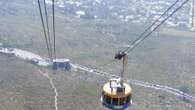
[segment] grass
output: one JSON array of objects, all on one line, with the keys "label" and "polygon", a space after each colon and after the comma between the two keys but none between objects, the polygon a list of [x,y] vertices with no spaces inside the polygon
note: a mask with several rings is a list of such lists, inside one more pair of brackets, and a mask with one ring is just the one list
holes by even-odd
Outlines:
[{"label": "grass", "polygon": [[81,91],[83,91],[87,94],[93,97],[98,97],[99,95],[96,89],[93,85],[90,85],[86,82],[80,81],[80,85],[79,88],[80,86],[79,91],[81,88]]}]

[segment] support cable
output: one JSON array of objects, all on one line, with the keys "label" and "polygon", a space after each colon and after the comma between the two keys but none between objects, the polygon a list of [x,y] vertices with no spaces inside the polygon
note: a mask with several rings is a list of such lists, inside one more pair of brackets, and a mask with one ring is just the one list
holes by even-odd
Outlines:
[{"label": "support cable", "polygon": [[[165,12],[157,19],[147,28],[143,31],[139,37],[137,38],[131,43],[133,45],[131,45],[124,50],[123,52],[127,52],[128,54],[129,50],[131,50],[137,45],[139,44],[137,44],[138,40],[140,43],[142,40],[140,42],[140,38],[141,40],[142,38],[146,33],[147,32],[160,21],[161,18],[167,14],[167,12],[169,12],[179,1],[180,0],[176,0],[169,8],[167,8]],[[149,36],[157,29],[158,29],[158,27],[160,27],[169,17],[164,21],[161,22],[159,26],[151,31],[149,35],[145,36],[143,40]],[[105,67],[107,65],[109,65],[115,62],[117,60],[112,60],[107,63],[102,65]],[[172,16],[171,14],[170,18]]]},{"label": "support cable", "polygon": [[52,11],[53,23],[52,21],[53,25],[53,38],[54,36],[53,40],[54,38],[53,43],[54,55],[54,59],[56,59],[56,40],[55,27],[55,4],[54,0],[52,0]]},{"label": "support cable", "polygon": [[49,20],[48,22],[48,16],[47,7],[46,0],[44,0],[44,5],[45,17],[46,25],[47,29],[48,41],[51,54],[51,60],[53,60],[53,56],[52,47],[50,34],[49,23],[48,24]]},{"label": "support cable", "polygon": [[138,43],[139,44],[148,37],[157,29],[166,21],[171,17],[179,10],[190,0],[184,0],[186,1],[182,2],[182,4],[178,7],[168,16],[157,25],[154,29],[144,36],[141,36],[137,39],[127,48],[122,52],[124,52],[128,53],[133,50],[137,45],[138,47]]},{"label": "support cable", "polygon": [[46,47],[48,52],[48,56],[51,60],[51,52],[49,47],[48,38],[47,37],[45,25],[43,17],[43,13],[41,7],[40,0],[37,0],[40,14],[41,18],[42,28],[43,26],[43,31],[46,43]]},{"label": "support cable", "polygon": [[[142,37],[143,37],[143,36],[147,31],[148,33],[148,29],[149,31],[155,24],[159,22],[159,21],[163,16],[167,14],[167,12],[171,10],[179,1],[180,0],[176,0],[164,13],[160,15],[160,17],[153,22],[149,27],[144,30],[138,38],[135,39],[137,40],[133,40],[135,41],[131,43],[133,44]],[[130,47],[125,50],[126,52]]]}]

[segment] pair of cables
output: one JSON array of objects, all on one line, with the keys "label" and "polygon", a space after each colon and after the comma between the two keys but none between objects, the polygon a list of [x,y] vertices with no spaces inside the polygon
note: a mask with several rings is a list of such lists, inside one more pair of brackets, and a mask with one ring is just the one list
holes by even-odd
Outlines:
[{"label": "pair of cables", "polygon": [[[154,32],[163,24],[177,12],[190,0],[186,0],[180,3],[180,0],[176,0],[175,2],[164,11],[162,15],[159,15],[161,16],[157,19],[147,28],[132,42],[130,44],[127,48],[122,51],[118,51],[121,53],[125,53],[127,54],[134,50],[135,46],[136,47],[143,41],[147,38]],[[113,63],[117,61],[116,60],[112,60],[110,61],[109,61],[106,63],[102,65],[99,66],[103,66],[104,67]]]},{"label": "pair of cables", "polygon": [[[143,31],[144,32],[140,34],[140,36],[131,43],[130,44],[124,51],[121,52],[128,53],[129,53],[143,41],[147,38],[154,32],[163,24],[177,12],[190,0],[186,0],[182,2],[181,3],[178,7],[175,7],[178,3],[180,3],[179,1],[181,0],[176,0],[161,16],[157,19],[147,28]],[[171,9],[173,9],[174,8],[174,6],[175,8],[172,12]]]},{"label": "pair of cables", "polygon": [[40,1],[41,0],[37,0],[39,10],[41,19],[42,26],[45,39],[46,43],[46,47],[48,52],[48,56],[51,61],[53,61],[53,59],[56,59],[56,39],[55,24],[55,4],[54,0],[52,0],[52,27],[53,33],[52,31],[53,35],[53,46],[52,44],[52,40],[50,32],[49,24],[48,13],[47,7],[46,0],[43,0],[43,8]]}]

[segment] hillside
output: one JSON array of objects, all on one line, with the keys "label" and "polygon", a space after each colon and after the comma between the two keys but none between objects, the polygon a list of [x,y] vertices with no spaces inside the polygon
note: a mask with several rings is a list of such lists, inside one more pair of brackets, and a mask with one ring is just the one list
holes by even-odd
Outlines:
[{"label": "hillside", "polygon": [[[83,19],[61,13],[61,8],[57,8],[56,26],[57,40],[57,56],[60,58],[68,58],[77,63],[104,70],[113,74],[117,74],[120,69],[120,65],[116,63],[104,66],[102,65],[112,60],[114,55],[118,50],[122,49],[124,45],[136,38],[149,24],[143,24],[128,22],[121,22],[116,19],[108,20],[103,20]],[[195,52],[195,37],[194,39],[195,33],[180,29],[173,28],[161,27],[159,30],[132,52],[129,56],[128,73],[125,77],[127,79],[135,79],[170,86],[183,91],[191,95],[195,96],[195,67]],[[39,74],[38,69],[39,68],[11,56],[0,55],[0,97],[0,109],[5,110],[54,110],[54,94],[48,79]],[[31,0],[1,0],[0,3],[0,42],[4,43],[8,47],[14,47],[27,50],[47,58],[47,52],[42,30],[38,8],[36,2]],[[106,82],[107,79],[84,72],[67,72],[59,71],[55,74],[48,70],[51,77],[52,77],[59,94],[59,110],[102,110],[106,109],[100,104],[100,97],[102,84]],[[169,94],[165,92],[142,88],[143,87],[133,86],[133,104],[128,110],[195,110],[195,103]]]}]

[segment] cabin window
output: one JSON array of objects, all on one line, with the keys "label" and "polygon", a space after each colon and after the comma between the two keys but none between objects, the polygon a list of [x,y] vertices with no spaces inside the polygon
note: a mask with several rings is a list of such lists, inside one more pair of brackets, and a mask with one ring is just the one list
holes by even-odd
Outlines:
[{"label": "cabin window", "polygon": [[113,98],[112,104],[114,105],[118,105],[118,98]]},{"label": "cabin window", "polygon": [[104,96],[107,104],[111,104],[111,98],[110,97],[105,95],[106,96]]},{"label": "cabin window", "polygon": [[124,105],[125,103],[125,99],[127,98],[123,97],[125,98],[120,98],[119,103],[119,105]]}]

